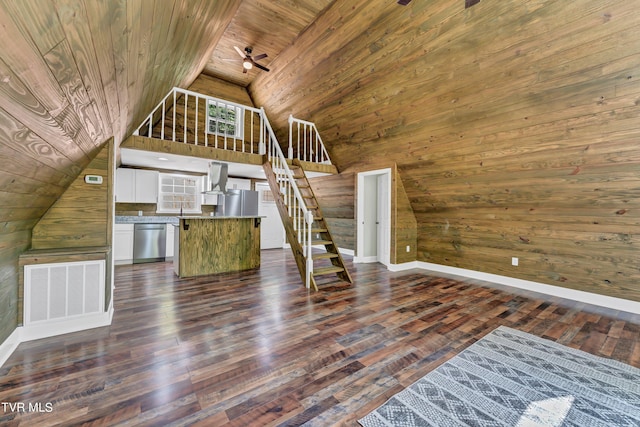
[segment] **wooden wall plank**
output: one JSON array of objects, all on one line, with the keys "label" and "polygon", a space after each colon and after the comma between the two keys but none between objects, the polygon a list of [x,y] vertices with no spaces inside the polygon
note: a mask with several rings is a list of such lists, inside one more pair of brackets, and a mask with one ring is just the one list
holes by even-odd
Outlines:
[{"label": "wooden wall plank", "polygon": [[[638,173],[640,153],[637,149],[640,89],[637,65],[640,45],[635,34],[640,21],[636,8],[623,0],[561,2],[502,2],[487,0],[465,11],[456,0],[412,4],[401,9],[376,0],[367,3],[369,14],[360,12],[361,3],[355,2],[353,13],[334,3],[311,28],[273,63],[274,72],[260,75],[249,88],[254,101],[279,118],[276,126],[284,128],[283,118],[291,112],[315,122],[340,172],[378,168],[384,163],[395,162],[417,225],[417,259],[640,301],[640,271],[630,257],[639,244]],[[519,267],[511,267],[512,255],[521,258]],[[295,57],[302,50],[306,59]]]},{"label": "wooden wall plank", "polygon": [[[33,229],[32,244],[32,249],[45,249],[68,248],[99,246],[108,246],[109,240],[108,231],[112,208],[112,199],[109,199],[110,192],[109,187],[112,176],[112,160],[111,141],[104,146],[98,154],[68,188],[65,192],[47,212]],[[84,178],[88,173],[103,176],[103,183],[99,185],[85,183]]]}]

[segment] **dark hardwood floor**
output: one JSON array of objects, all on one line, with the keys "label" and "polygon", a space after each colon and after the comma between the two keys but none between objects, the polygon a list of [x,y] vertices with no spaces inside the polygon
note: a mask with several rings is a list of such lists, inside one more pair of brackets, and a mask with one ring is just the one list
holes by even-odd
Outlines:
[{"label": "dark hardwood floor", "polygon": [[[0,371],[0,426],[92,425],[96,426],[137,425],[260,426],[267,425],[358,425],[355,420],[500,325],[505,325],[593,353],[640,367],[640,317],[554,298],[521,292],[480,282],[426,274],[422,271],[390,272],[378,264],[353,264],[346,258],[356,283],[352,286],[336,282],[321,284],[319,293],[308,292],[301,283],[289,250],[263,250],[260,270],[180,280],[174,275],[171,262],[116,267],[115,313],[112,326],[21,344]],[[40,405],[41,412],[12,411],[6,402]]]}]

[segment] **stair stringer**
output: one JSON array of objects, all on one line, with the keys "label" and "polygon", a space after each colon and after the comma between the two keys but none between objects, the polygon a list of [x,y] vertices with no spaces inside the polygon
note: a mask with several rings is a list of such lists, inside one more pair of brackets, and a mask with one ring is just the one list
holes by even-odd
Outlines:
[{"label": "stair stringer", "polygon": [[[325,218],[322,212],[314,192],[306,176],[303,166],[299,160],[293,159],[293,170],[300,170],[302,176],[296,180],[304,181],[304,188],[298,190],[308,193],[306,206],[310,211],[314,212],[314,228],[321,229],[324,231],[319,232],[322,241],[327,241],[331,243],[321,244],[325,247],[326,253],[336,255],[328,258],[333,266],[344,270],[335,273],[342,280],[348,283],[353,283],[352,279],[341,255],[338,247],[335,243]],[[318,273],[314,266],[314,276]],[[313,283],[316,288],[315,280],[312,276]]]},{"label": "stair stringer", "polygon": [[[263,164],[263,168],[272,193],[287,236],[287,240],[291,247],[297,267],[298,267],[303,283],[306,283],[306,257],[303,248],[298,239],[293,223],[292,219],[289,215],[287,206],[286,205],[274,172],[271,163],[268,161]],[[311,284],[317,292],[318,289],[314,280],[311,277]]]}]

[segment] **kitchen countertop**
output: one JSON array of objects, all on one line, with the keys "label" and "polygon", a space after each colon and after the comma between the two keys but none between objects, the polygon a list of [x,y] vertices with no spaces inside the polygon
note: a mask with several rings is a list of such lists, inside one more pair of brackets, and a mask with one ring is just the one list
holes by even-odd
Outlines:
[{"label": "kitchen countertop", "polygon": [[211,220],[232,219],[246,219],[261,218],[265,218],[265,216],[252,215],[250,216],[206,216],[202,215],[204,216],[181,216],[176,218],[181,219],[202,219]]},{"label": "kitchen countertop", "polygon": [[265,216],[219,216],[197,215],[183,216],[115,216],[115,223],[118,224],[152,223],[162,223],[178,225],[180,219],[203,219],[212,220],[226,219],[261,218],[265,218]]},{"label": "kitchen countertop", "polygon": [[146,223],[164,223],[177,225],[179,221],[178,216],[115,216],[115,224],[123,224]]}]

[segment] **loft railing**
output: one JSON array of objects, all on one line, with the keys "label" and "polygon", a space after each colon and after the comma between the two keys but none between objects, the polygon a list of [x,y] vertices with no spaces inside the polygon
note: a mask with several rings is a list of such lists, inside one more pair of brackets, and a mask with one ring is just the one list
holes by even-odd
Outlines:
[{"label": "loft railing", "polygon": [[174,87],[134,132],[134,135],[149,137],[248,153],[266,154],[263,111],[257,108],[236,103]]},{"label": "loft railing", "polygon": [[288,158],[291,159],[295,158],[299,160],[316,163],[331,164],[331,160],[318,131],[314,123],[295,118],[291,114],[288,119],[289,125],[289,137]]},{"label": "loft railing", "polygon": [[278,143],[274,133],[263,109],[262,109],[265,126],[270,143],[269,144],[268,159],[271,164],[274,173],[290,217],[293,223],[293,227],[305,258],[305,287],[310,288],[313,271],[312,248],[312,225],[314,220],[312,212],[308,209],[296,183],[296,180]]},{"label": "loft railing", "polygon": [[[309,289],[313,272],[312,247],[312,235],[313,213],[307,208],[298,186],[266,115],[264,108],[257,108],[239,104],[174,87],[134,132],[134,135],[142,136],[229,150],[266,155],[271,165],[300,246],[305,257],[305,285]],[[291,136],[292,123],[296,123],[298,159],[320,163],[330,163],[328,155],[313,123],[290,118],[290,153],[292,153]]]}]

